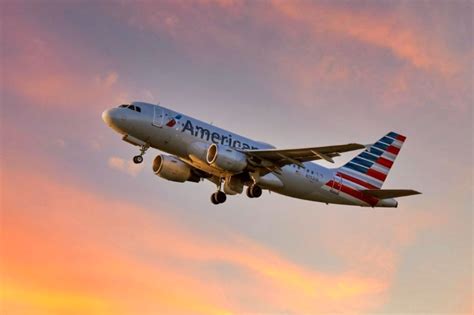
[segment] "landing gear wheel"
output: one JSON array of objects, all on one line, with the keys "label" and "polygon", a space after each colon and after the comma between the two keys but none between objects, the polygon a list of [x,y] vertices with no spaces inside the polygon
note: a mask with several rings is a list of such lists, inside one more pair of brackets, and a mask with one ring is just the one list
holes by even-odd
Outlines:
[{"label": "landing gear wheel", "polygon": [[218,191],[215,193],[216,195],[215,199],[220,203],[224,203],[226,200],[226,195],[225,193],[221,191]]},{"label": "landing gear wheel", "polygon": [[211,195],[211,201],[213,204],[217,204],[224,203],[226,200],[226,195],[225,193],[221,191],[217,191]]},{"label": "landing gear wheel", "polygon": [[258,198],[259,197],[262,195],[262,188],[261,190],[260,186],[256,185],[252,185],[251,188],[251,192],[254,198]]},{"label": "landing gear wheel", "polygon": [[252,194],[251,195],[251,190],[249,186],[246,190],[246,194],[248,198],[254,198]]},{"label": "landing gear wheel", "polygon": [[257,185],[253,185],[249,187],[248,188],[246,192],[247,196],[251,198],[257,198],[261,196],[262,194],[262,189]]},{"label": "landing gear wheel", "polygon": [[133,157],[133,161],[135,164],[139,164],[143,162],[143,157],[140,155],[135,156]]},{"label": "landing gear wheel", "polygon": [[215,205],[219,204],[219,202],[217,201],[215,197],[216,197],[216,195],[214,192],[211,196],[211,198],[210,198],[212,203]]},{"label": "landing gear wheel", "polygon": [[143,156],[146,152],[148,150],[149,146],[150,145],[146,144],[140,147],[140,152],[142,152],[138,155],[133,157],[133,161],[135,164],[139,164],[143,162]]}]

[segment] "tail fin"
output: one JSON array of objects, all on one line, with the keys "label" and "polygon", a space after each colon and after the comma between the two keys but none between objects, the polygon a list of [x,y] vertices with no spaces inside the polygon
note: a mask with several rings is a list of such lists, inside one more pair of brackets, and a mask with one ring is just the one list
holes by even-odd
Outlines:
[{"label": "tail fin", "polygon": [[343,178],[350,181],[359,186],[361,186],[360,189],[380,189],[382,186],[406,138],[406,137],[390,131],[388,134],[372,145],[368,146],[366,150],[338,169],[338,175]]}]

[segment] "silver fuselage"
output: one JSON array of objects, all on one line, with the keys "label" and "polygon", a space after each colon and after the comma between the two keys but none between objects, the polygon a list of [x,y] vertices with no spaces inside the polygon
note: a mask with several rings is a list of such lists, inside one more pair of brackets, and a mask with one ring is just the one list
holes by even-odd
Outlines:
[{"label": "silver fuselage", "polygon": [[[205,161],[193,160],[189,159],[189,147],[195,143],[216,144],[224,146],[229,146],[241,149],[271,149],[275,146],[247,138],[234,133],[158,105],[139,102],[132,102],[141,108],[141,112],[133,111],[127,108],[113,108],[104,112],[103,118],[109,126],[122,135],[137,139],[152,147],[185,160],[195,168],[218,177],[224,178],[227,174],[223,171],[208,165]],[[279,173],[270,173],[277,177],[282,183],[281,187],[272,187],[267,189],[280,194],[296,198],[327,203],[366,206],[371,206],[360,200],[346,196],[338,191],[332,190],[325,184],[335,177],[336,169],[330,169],[311,162],[305,162],[303,167],[293,164],[282,167]],[[381,200],[377,207],[396,207],[396,200],[390,199],[388,200]]]}]

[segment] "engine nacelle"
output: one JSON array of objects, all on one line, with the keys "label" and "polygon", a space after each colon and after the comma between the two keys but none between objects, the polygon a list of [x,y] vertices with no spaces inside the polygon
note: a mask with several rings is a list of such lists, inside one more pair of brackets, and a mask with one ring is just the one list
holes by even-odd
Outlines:
[{"label": "engine nacelle", "polygon": [[155,174],[165,179],[176,182],[183,182],[187,181],[198,182],[200,181],[200,177],[193,172],[191,167],[187,164],[180,160],[172,156],[166,155],[157,155],[153,162],[153,170]]},{"label": "engine nacelle", "polygon": [[195,142],[188,146],[187,150],[188,152],[188,156],[192,161],[197,162],[201,162],[206,163],[206,157],[209,146],[210,145],[204,142]]},{"label": "engine nacelle", "polygon": [[221,169],[229,172],[236,173],[243,171],[247,166],[247,158],[245,154],[229,147],[219,147],[215,144],[211,144],[207,151],[206,160],[208,164],[212,165]]}]

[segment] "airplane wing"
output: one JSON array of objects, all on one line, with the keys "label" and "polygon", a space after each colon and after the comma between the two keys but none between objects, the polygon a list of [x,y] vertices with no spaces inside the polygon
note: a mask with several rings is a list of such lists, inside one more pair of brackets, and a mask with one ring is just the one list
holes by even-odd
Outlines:
[{"label": "airplane wing", "polygon": [[375,197],[379,199],[395,198],[400,197],[421,194],[420,192],[414,190],[408,189],[372,189],[368,190],[362,190],[363,193],[370,196]]},{"label": "airplane wing", "polygon": [[334,163],[332,158],[340,155],[340,153],[361,149],[366,149],[365,145],[354,143],[349,143],[349,144],[329,146],[291,149],[282,149],[246,150],[241,151],[251,157],[254,162],[261,164],[266,168],[278,168],[288,164],[295,164],[304,167],[302,163],[304,162],[322,159],[332,163]]}]

